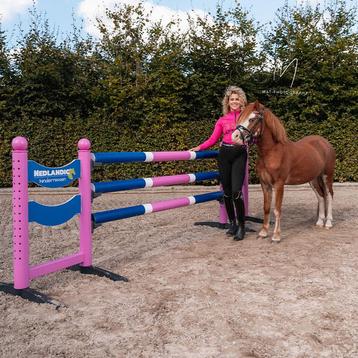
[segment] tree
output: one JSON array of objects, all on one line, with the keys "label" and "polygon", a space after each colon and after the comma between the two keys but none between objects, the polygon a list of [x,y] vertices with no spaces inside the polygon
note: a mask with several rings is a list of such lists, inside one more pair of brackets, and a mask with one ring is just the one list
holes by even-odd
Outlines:
[{"label": "tree", "polygon": [[190,82],[189,101],[192,106],[192,111],[197,119],[218,117],[221,113],[221,107],[220,102],[226,87],[233,84],[243,87],[251,98],[256,92],[255,82],[253,79],[262,62],[262,58],[257,51],[257,35],[258,29],[249,17],[247,12],[243,10],[239,3],[235,2],[234,8],[225,11],[221,5],[217,5],[215,16],[196,17],[190,16],[189,44],[188,57],[188,77]]},{"label": "tree", "polygon": [[[358,39],[354,27],[356,23],[356,14],[355,9],[349,8],[344,1],[334,1],[323,9],[318,4],[314,7],[307,4],[291,8],[287,4],[277,12],[277,21],[266,36],[264,48],[268,55],[267,62],[273,64],[270,69],[272,73],[283,64],[288,65],[292,60],[296,60],[299,65],[295,74],[293,65],[280,77],[265,85],[274,90],[269,99],[271,105],[280,114],[289,113],[294,118],[319,122],[327,119],[330,114],[339,115],[357,110],[357,47]],[[291,84],[294,77],[294,82],[291,88]]]},{"label": "tree", "polygon": [[106,16],[111,25],[106,25],[103,20],[99,22],[99,28],[102,35],[102,39],[99,45],[99,51],[105,64],[105,75],[103,83],[107,96],[107,112],[111,118],[118,122],[125,122],[137,129],[146,120],[155,119],[161,116],[169,120],[173,120],[183,117],[183,112],[180,93],[185,85],[182,64],[183,41],[181,36],[175,35],[172,29],[176,22],[169,22],[166,26],[160,22],[150,23],[150,14],[144,11],[143,3],[134,6],[126,5],[117,8],[113,11],[107,10]]}]

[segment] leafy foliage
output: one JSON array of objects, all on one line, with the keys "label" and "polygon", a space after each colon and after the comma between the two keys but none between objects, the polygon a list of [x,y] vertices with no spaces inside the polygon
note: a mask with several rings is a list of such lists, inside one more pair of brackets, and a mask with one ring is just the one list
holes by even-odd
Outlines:
[{"label": "leafy foliage", "polygon": [[[250,102],[257,98],[272,109],[284,122],[290,138],[295,140],[309,134],[321,134],[331,141],[337,152],[336,181],[358,181],[357,88],[357,11],[344,0],[335,0],[325,5],[289,7],[287,4],[277,11],[275,22],[267,29],[256,23],[237,1],[229,11],[218,5],[215,13],[204,16],[188,14],[187,31],[179,20],[153,23],[143,4],[127,5],[107,11],[106,20],[97,22],[102,39],[82,38],[76,28],[65,40],[59,41],[55,33],[51,31],[48,22],[33,9],[30,13],[32,24],[28,32],[23,33],[14,48],[8,48],[6,33],[0,30],[0,185],[11,186],[11,139],[19,134],[30,138],[30,158],[50,166],[60,166],[72,160],[76,154],[76,143],[82,136],[91,139],[93,151],[140,151],[185,150],[202,142],[210,135],[216,119],[221,115],[221,99],[226,86],[235,84],[244,88]],[[95,180],[164,175],[212,169],[216,169],[216,161],[207,161],[107,166],[95,172]],[[250,182],[257,182],[254,164],[256,153],[254,148],[251,152]]]}]

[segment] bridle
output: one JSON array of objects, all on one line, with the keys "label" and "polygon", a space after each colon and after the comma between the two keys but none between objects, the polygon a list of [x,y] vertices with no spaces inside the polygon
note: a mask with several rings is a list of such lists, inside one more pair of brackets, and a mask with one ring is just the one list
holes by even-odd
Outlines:
[{"label": "bridle", "polygon": [[263,124],[264,114],[263,112],[255,111],[255,117],[250,120],[250,122],[256,121],[251,129],[249,129],[242,125],[241,124],[236,127],[240,134],[240,139],[241,139],[243,143],[248,143],[252,141],[255,138],[261,137],[263,133],[263,129],[261,129],[259,135],[255,133],[258,126]]}]

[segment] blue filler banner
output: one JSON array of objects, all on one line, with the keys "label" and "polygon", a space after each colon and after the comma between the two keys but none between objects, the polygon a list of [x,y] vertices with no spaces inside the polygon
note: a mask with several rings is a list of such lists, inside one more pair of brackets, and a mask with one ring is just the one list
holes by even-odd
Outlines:
[{"label": "blue filler banner", "polygon": [[44,205],[31,200],[28,204],[29,214],[29,222],[36,222],[42,225],[53,226],[65,223],[77,214],[81,213],[81,196],[79,195],[74,196],[66,202],[58,205],[50,206]]},{"label": "blue filler banner", "polygon": [[76,159],[70,163],[62,167],[47,167],[40,164],[32,160],[28,160],[28,181],[36,184],[43,187],[54,188],[62,187],[66,186],[70,184],[76,179],[80,178],[80,160]]}]

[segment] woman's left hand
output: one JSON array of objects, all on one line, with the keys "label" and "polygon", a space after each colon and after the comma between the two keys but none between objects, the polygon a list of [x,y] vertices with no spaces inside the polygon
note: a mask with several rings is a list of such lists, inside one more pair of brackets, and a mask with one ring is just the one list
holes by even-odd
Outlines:
[{"label": "woman's left hand", "polygon": [[200,146],[196,146],[196,147],[189,149],[189,151],[195,151],[193,152],[200,151]]}]

